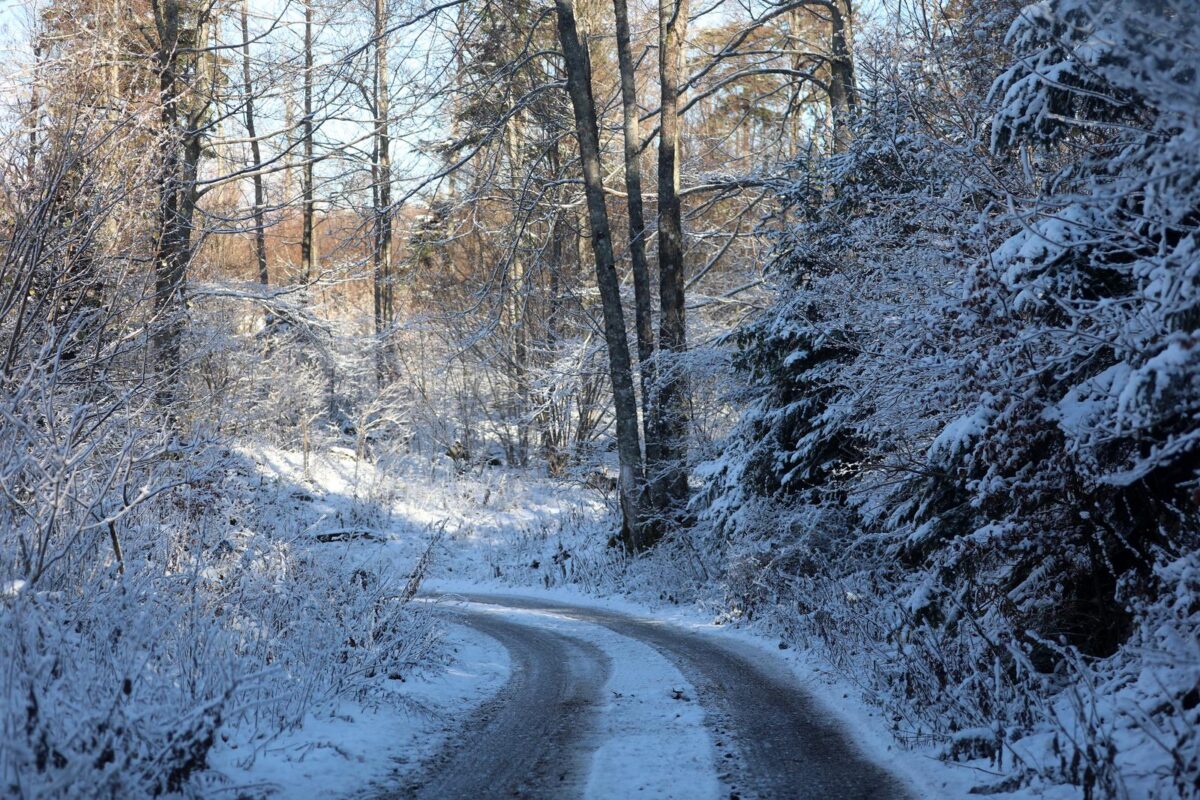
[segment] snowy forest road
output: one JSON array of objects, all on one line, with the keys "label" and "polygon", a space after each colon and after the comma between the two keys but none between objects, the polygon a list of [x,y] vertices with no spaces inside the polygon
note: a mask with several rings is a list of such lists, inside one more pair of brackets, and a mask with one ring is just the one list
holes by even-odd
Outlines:
[{"label": "snowy forest road", "polygon": [[[457,595],[471,606],[444,605],[458,620],[498,640],[510,653],[514,667],[511,682],[468,723],[466,735],[451,743],[426,771],[426,782],[403,797],[487,798],[584,796],[586,754],[597,745],[596,703],[603,695],[608,668],[606,655],[582,640],[540,625],[538,620],[569,620],[598,626],[650,646],[675,665],[694,690],[703,709],[704,724],[714,744],[712,771],[719,774],[722,795],[732,798],[786,798],[790,800],[898,800],[912,796],[899,780],[868,760],[778,661],[765,653],[648,618],[519,596],[471,594]],[[685,786],[677,796],[690,796]]]},{"label": "snowy forest road", "polygon": [[512,677],[496,696],[484,704],[416,780],[396,797],[426,800],[483,800],[487,798],[554,798],[580,795],[588,764],[590,734],[610,667],[608,657],[594,644],[569,636],[509,621],[495,615],[467,609],[455,609],[455,618],[499,642],[510,653]]}]

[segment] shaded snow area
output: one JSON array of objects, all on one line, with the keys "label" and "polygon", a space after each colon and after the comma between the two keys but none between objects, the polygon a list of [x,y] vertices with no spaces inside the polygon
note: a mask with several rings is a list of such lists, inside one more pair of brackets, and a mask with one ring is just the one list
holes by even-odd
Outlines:
[{"label": "shaded snow area", "polygon": [[333,703],[310,713],[302,727],[266,742],[255,742],[256,733],[251,727],[233,732],[216,750],[211,764],[244,794],[262,794],[288,798],[315,798],[347,796],[372,796],[377,788],[384,792],[392,779],[435,753],[455,727],[455,720],[492,695],[503,682],[510,668],[505,651],[488,638],[460,625],[445,630],[439,659],[390,689],[369,705],[353,702]]}]

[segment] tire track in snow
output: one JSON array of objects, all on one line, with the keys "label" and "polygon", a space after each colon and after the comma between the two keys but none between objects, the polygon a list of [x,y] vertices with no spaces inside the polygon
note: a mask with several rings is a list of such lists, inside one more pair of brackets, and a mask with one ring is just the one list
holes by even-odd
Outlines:
[{"label": "tire track in snow", "polygon": [[556,798],[580,796],[587,773],[602,690],[611,669],[607,656],[591,642],[542,628],[510,622],[494,611],[459,609],[453,612],[457,620],[497,640],[510,654],[512,673],[505,686],[473,714],[459,733],[405,787],[389,796],[398,800],[486,800],[490,798]]},{"label": "tire track in snow", "polygon": [[[763,654],[661,622],[600,609],[573,606],[535,598],[471,593],[453,595],[475,603],[543,613],[599,625],[650,645],[672,661],[697,691],[715,740],[722,782],[730,788],[730,798],[777,798],[791,800],[896,800],[911,797],[899,780],[866,758],[833,720],[820,710],[802,686],[780,665]],[[555,797],[579,796],[577,791],[565,790]],[[518,625],[526,632],[536,629]]]}]

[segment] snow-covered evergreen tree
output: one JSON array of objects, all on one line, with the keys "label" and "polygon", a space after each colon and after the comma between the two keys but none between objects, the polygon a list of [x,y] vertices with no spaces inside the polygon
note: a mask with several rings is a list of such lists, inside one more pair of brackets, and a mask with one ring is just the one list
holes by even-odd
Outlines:
[{"label": "snow-covered evergreen tree", "polygon": [[[959,3],[957,23],[915,45],[902,40],[866,68],[872,88],[847,152],[804,168],[805,180],[784,184],[785,218],[777,245],[778,301],[740,337],[751,397],[725,461],[710,466],[707,508],[733,598],[747,608],[765,598],[798,612],[783,623],[823,639],[835,656],[856,664],[869,651],[876,679],[908,724],[949,736],[953,755],[988,752],[1000,760],[1029,752],[1013,743],[1064,723],[1061,689],[1095,670],[1107,681],[1087,711],[1076,703],[1071,744],[1025,766],[1029,774],[1115,796],[1127,791],[1130,753],[1158,736],[1164,765],[1151,792],[1189,787],[1197,775],[1196,708],[1184,699],[1200,675],[1188,662],[1200,619],[1178,603],[1192,591],[1200,521],[1200,238],[1200,7],[1189,1],[1046,0],[1006,14],[1003,4]],[[990,58],[996,78],[989,92],[979,75]],[[1159,731],[1121,740],[1119,730]]]}]

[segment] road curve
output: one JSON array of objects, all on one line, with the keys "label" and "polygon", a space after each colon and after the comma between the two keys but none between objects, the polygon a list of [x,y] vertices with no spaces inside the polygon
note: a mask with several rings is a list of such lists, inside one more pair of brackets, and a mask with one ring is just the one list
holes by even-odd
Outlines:
[{"label": "road curve", "polygon": [[[696,690],[715,742],[723,782],[728,786],[731,798],[797,800],[899,800],[912,797],[899,780],[866,758],[841,729],[828,718],[782,665],[766,655],[665,623],[606,610],[568,605],[536,598],[472,593],[452,595],[478,604],[536,611],[603,626],[617,633],[649,644],[671,660]],[[522,649],[552,634],[540,628],[502,623],[491,617],[488,624],[498,625],[495,633],[479,625],[479,617],[467,617],[467,622],[500,640],[520,662]],[[532,712],[532,708],[514,710],[509,706],[511,730],[522,730]],[[553,797],[579,796],[561,783]],[[474,798],[513,796],[491,791],[475,794]],[[544,729],[555,728],[551,719],[534,720]],[[532,743],[539,734],[531,732],[520,741]],[[579,697],[595,698],[578,686]],[[502,696],[496,700],[501,706],[508,701]],[[603,677],[590,690],[599,690]],[[452,798],[460,794],[430,795]],[[575,646],[587,646],[575,639]]]},{"label": "road curve", "polygon": [[497,613],[450,607],[455,619],[495,639],[509,652],[512,667],[509,682],[466,721],[463,729],[404,787],[388,795],[396,800],[486,800],[490,798],[556,798],[581,796],[590,754],[595,744],[591,739],[601,693],[610,669],[609,658],[594,644],[549,630],[510,622]]}]

